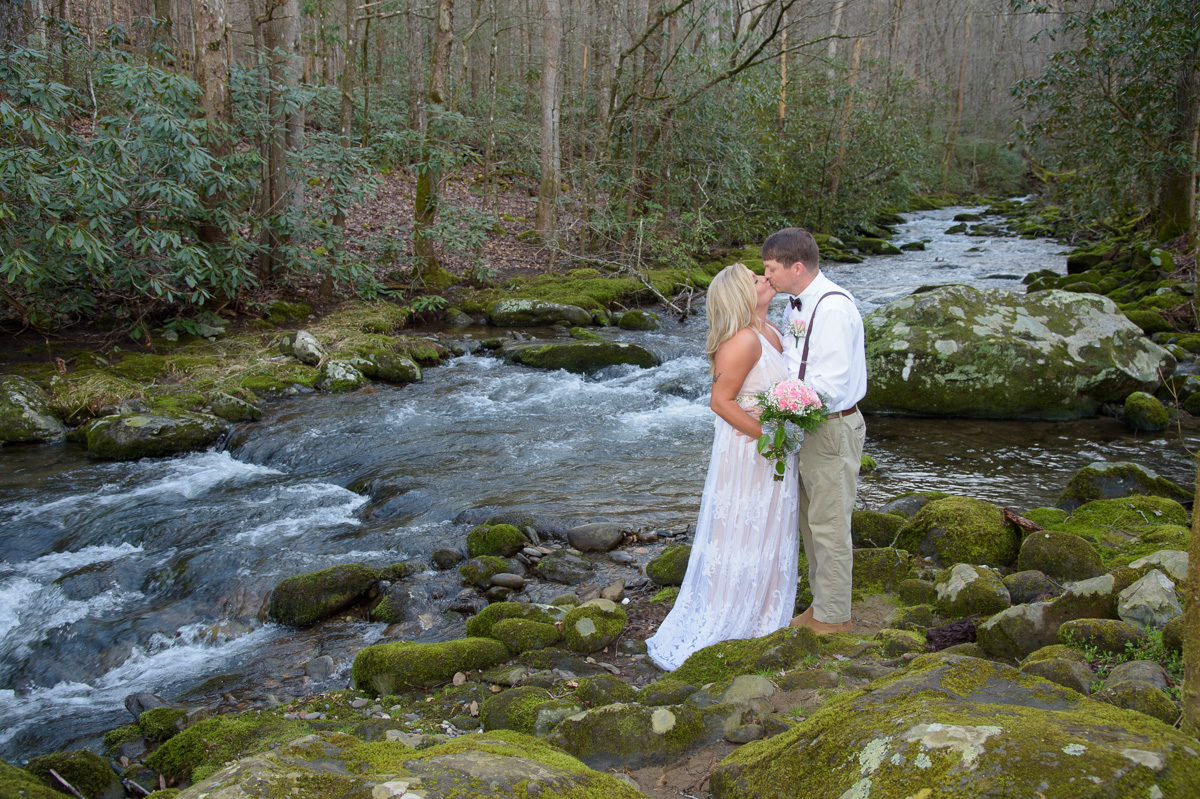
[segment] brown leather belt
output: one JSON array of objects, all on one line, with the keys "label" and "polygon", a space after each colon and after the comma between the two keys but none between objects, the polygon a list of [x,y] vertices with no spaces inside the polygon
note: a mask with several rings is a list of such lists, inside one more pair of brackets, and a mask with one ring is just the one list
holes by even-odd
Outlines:
[{"label": "brown leather belt", "polygon": [[857,405],[855,405],[850,408],[842,411],[832,413],[827,416],[827,418],[839,418],[847,416],[857,412]]}]

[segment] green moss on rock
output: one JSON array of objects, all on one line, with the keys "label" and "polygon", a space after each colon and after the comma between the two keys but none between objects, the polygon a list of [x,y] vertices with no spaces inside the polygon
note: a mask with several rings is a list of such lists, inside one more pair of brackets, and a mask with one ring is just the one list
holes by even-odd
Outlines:
[{"label": "green moss on rock", "polygon": [[706,647],[692,654],[672,675],[672,680],[700,685],[766,670],[777,671],[789,669],[810,655],[816,655],[820,650],[817,635],[808,627],[788,628],[782,629],[762,638],[729,640]]},{"label": "green moss on rock", "polygon": [[517,654],[553,646],[563,637],[555,625],[526,619],[509,618],[500,620],[492,626],[489,636],[502,642],[513,652]]},{"label": "green moss on rock", "polygon": [[466,583],[480,587],[487,587],[493,575],[513,571],[505,560],[495,556],[479,556],[470,558],[458,566],[459,574]]},{"label": "green moss on rock", "polygon": [[595,599],[569,610],[562,620],[563,637],[568,648],[576,652],[589,653],[603,649],[613,642],[623,631],[627,622],[627,614],[623,608],[610,600],[602,599]]},{"label": "green moss on rock", "polygon": [[985,501],[966,497],[949,497],[931,502],[921,509],[899,532],[896,546],[910,552],[934,558],[936,562],[948,566],[958,563],[983,564],[995,567],[1010,567],[1017,558],[1020,540],[1018,530],[1005,522],[1001,509]]},{"label": "green moss on rock", "polygon": [[719,764],[709,780],[714,799],[760,799],[783,796],[842,797],[953,797],[964,799],[1004,796],[1090,797],[1097,791],[1095,780],[1112,796],[1149,795],[1156,784],[1161,795],[1182,797],[1200,791],[1200,767],[1194,740],[1152,719],[1089,700],[1072,691],[1004,666],[973,658],[941,654],[918,657],[910,668],[875,682],[865,690],[840,694],[786,733],[739,748]]},{"label": "green moss on rock", "polygon": [[1100,619],[1090,618],[1067,621],[1059,627],[1058,638],[1061,643],[1072,646],[1091,646],[1101,652],[1111,654],[1123,654],[1129,645],[1137,645],[1143,643],[1147,637],[1144,630],[1126,622],[1114,619]]},{"label": "green moss on rock", "polygon": [[35,776],[28,771],[0,761],[0,799],[62,799],[64,794],[45,785]]},{"label": "green moss on rock", "polygon": [[540,606],[528,603],[504,602],[496,602],[488,605],[478,614],[469,618],[466,623],[466,634],[472,637],[492,637],[492,629],[499,622],[506,619],[522,619],[549,625],[553,625],[557,619]]},{"label": "green moss on rock", "polygon": [[1173,726],[1180,717],[1180,709],[1165,692],[1148,683],[1140,680],[1127,680],[1105,688],[1094,696],[1096,700],[1107,702],[1119,707],[1141,713]]},{"label": "green moss on rock", "polygon": [[604,705],[622,702],[634,702],[638,694],[626,681],[610,674],[601,674],[577,679],[576,697],[590,707],[599,707]]},{"label": "green moss on rock", "polygon": [[132,460],[144,457],[156,457],[204,448],[216,440],[227,427],[226,423],[212,415],[162,411],[148,414],[136,413],[97,419],[87,426],[85,434],[89,455],[96,458],[114,460]]},{"label": "green moss on rock", "polygon": [[[1125,462],[1094,463],[1077,471],[1055,504],[1068,514],[1082,505],[1095,500],[1119,498],[1132,495],[1160,496],[1181,503],[1190,501],[1192,497],[1189,491],[1137,464]],[[1031,519],[1046,527],[1051,527],[1064,520],[1048,514],[1041,518],[1026,514]]]},{"label": "green moss on rock", "polygon": [[683,544],[677,544],[669,547],[646,565],[646,575],[656,584],[662,586],[680,586],[683,581],[691,551],[691,545]]},{"label": "green moss on rock", "polygon": [[574,373],[589,374],[613,365],[632,365],[641,368],[649,368],[660,365],[661,359],[656,354],[642,346],[627,342],[605,341],[575,341],[545,344],[533,343],[520,344],[505,350],[505,356],[516,363],[536,368],[555,370],[564,370]]},{"label": "green moss on rock", "polygon": [[1169,425],[1170,419],[1166,409],[1160,401],[1152,395],[1145,392],[1133,392],[1126,398],[1123,409],[1122,420],[1126,427],[1138,432],[1161,432]]},{"label": "green moss on rock", "polygon": [[498,524],[490,526],[480,525],[471,530],[467,537],[467,544],[468,554],[473,557],[488,555],[502,557],[508,557],[514,555],[529,543],[524,534],[515,526],[508,524]]},{"label": "green moss on rock", "polygon": [[163,742],[173,737],[184,729],[187,717],[187,711],[181,708],[157,707],[143,712],[139,717],[138,724],[145,738],[154,741]]},{"label": "green moss on rock", "polygon": [[276,586],[271,595],[267,615],[276,622],[301,627],[308,626],[339,612],[364,599],[379,579],[379,574],[376,570],[360,564],[344,564],[320,571],[287,578]]},{"label": "green moss on rock", "polygon": [[116,796],[124,796],[118,776],[103,758],[87,750],[74,750],[43,755],[32,758],[24,768],[48,787],[62,790],[62,785],[50,772],[54,771],[89,799],[99,799]]},{"label": "green moss on rock", "polygon": [[509,649],[501,642],[488,638],[466,638],[438,643],[393,642],[367,647],[359,652],[354,661],[352,672],[356,687],[373,695],[386,695],[416,688],[432,687],[449,681],[455,673],[491,667],[509,659]]},{"label": "green moss on rock", "polygon": [[1039,571],[1056,580],[1069,581],[1088,579],[1104,573],[1105,569],[1100,554],[1092,544],[1077,535],[1053,530],[1045,530],[1029,534],[1022,544],[1017,562],[1017,569]]},{"label": "green moss on rock", "polygon": [[852,512],[851,534],[855,549],[889,547],[896,541],[897,534],[906,521],[899,515],[869,510],[857,510]]}]

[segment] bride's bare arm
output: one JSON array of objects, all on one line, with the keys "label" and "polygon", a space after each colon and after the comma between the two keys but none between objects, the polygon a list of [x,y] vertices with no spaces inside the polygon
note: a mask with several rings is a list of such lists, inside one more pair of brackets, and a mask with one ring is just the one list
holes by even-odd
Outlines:
[{"label": "bride's bare arm", "polygon": [[757,419],[750,415],[737,403],[736,399],[746,377],[761,355],[761,345],[756,334],[748,329],[743,329],[721,345],[715,354],[714,363],[715,368],[710,403],[711,409],[740,433],[755,440],[761,435],[762,429]]}]

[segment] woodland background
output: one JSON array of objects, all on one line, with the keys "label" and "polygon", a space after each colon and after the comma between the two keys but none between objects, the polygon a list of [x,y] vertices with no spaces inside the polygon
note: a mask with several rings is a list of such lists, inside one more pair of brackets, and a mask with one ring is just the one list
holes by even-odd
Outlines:
[{"label": "woodland background", "polygon": [[[719,246],[754,242],[788,224],[836,234],[927,194],[955,197],[1036,193],[1081,236],[1120,235],[1194,243],[1197,134],[1200,129],[1200,2],[1149,0],[374,0],[0,0],[0,324],[45,329],[101,317],[138,337],[162,326],[186,327],[218,310],[250,312],[281,293],[303,292],[322,300],[398,291],[412,298],[459,281],[485,285],[521,266],[587,266],[616,271],[704,259]],[[519,247],[504,259],[491,244],[506,238]],[[513,215],[512,197],[527,198],[529,218]]]}]

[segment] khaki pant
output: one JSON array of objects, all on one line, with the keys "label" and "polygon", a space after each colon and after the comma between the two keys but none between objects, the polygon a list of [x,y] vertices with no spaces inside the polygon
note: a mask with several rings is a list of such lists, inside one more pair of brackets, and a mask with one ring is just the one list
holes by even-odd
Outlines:
[{"label": "khaki pant", "polygon": [[851,533],[851,516],[857,496],[857,481],[865,438],[865,420],[859,411],[846,416],[831,418],[815,430],[806,433],[798,457],[800,528],[809,567],[809,577],[813,598],[813,618],[818,622],[836,624],[850,620],[853,552]]}]

